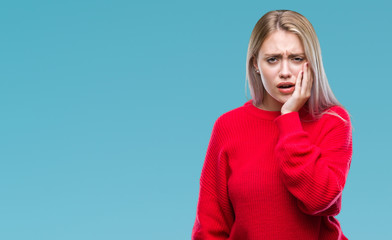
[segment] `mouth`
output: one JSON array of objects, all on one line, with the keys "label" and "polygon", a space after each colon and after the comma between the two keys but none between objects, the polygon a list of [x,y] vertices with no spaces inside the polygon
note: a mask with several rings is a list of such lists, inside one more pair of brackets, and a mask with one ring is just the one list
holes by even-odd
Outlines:
[{"label": "mouth", "polygon": [[295,84],[290,82],[285,82],[278,84],[277,87],[283,89],[288,89],[295,86]]},{"label": "mouth", "polygon": [[295,89],[295,85],[291,83],[286,83],[288,84],[280,84],[280,87],[278,84],[278,88],[280,92],[284,94],[288,94],[293,93]]}]

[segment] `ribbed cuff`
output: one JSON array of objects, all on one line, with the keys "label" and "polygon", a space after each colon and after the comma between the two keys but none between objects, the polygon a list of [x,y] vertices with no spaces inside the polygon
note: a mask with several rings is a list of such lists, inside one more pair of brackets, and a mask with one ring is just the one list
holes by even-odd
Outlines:
[{"label": "ribbed cuff", "polygon": [[280,135],[285,135],[289,133],[295,132],[299,132],[303,131],[303,129],[298,112],[294,111],[286,114],[281,115],[274,119],[274,123],[277,125],[280,132]]}]

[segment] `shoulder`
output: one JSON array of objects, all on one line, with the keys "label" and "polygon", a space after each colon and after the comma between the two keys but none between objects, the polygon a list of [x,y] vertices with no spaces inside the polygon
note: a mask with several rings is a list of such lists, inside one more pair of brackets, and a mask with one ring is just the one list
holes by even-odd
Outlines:
[{"label": "shoulder", "polygon": [[350,115],[347,109],[342,106],[336,105],[335,105],[324,111],[322,118],[327,119],[330,121],[334,121],[346,123],[346,124],[350,122]]},{"label": "shoulder", "polygon": [[238,129],[241,129],[241,126],[245,125],[243,123],[246,116],[246,111],[244,108],[244,106],[240,106],[230,110],[226,111],[218,116],[215,121],[213,127],[213,132],[220,135],[225,135],[226,137],[232,134],[238,134]]},{"label": "shoulder", "polygon": [[333,106],[326,110],[328,112],[334,112],[338,114],[340,116],[347,120],[349,119],[349,113],[347,109],[342,106],[336,105],[334,106]]},{"label": "shoulder", "polygon": [[[350,118],[350,115],[347,109],[341,106],[337,106],[335,105],[326,110],[324,114],[321,119],[325,119],[322,122],[320,132],[325,132],[325,136],[329,135],[329,139],[333,139],[333,142],[341,144],[344,143],[344,146],[349,147],[352,143],[352,133],[353,129]],[[331,144],[332,146],[332,141]]]},{"label": "shoulder", "polygon": [[352,125],[350,117],[350,115],[347,109],[341,106],[336,105],[327,109],[323,112],[321,117],[317,122],[315,126],[318,126],[319,131],[333,131],[350,132],[352,129]]},{"label": "shoulder", "polygon": [[229,126],[233,124],[237,123],[243,119],[245,115],[246,115],[244,106],[240,106],[240,107],[235,108],[227,111],[222,114],[216,119],[215,124],[216,125],[218,125],[222,127]]},{"label": "shoulder", "polygon": [[239,107],[235,108],[225,112],[217,117],[213,125],[211,136],[212,141],[216,144],[222,145],[222,146],[226,144],[231,138],[229,137],[234,134],[238,134],[238,127],[235,127],[239,124],[238,123],[242,117],[243,111],[242,107]]},{"label": "shoulder", "polygon": [[304,122],[301,117],[301,121],[307,129],[312,129],[316,132],[326,132],[333,131],[339,129],[344,129],[348,131],[352,128],[351,123],[351,117],[349,111],[344,107],[340,105],[335,105],[331,106],[320,113],[313,117],[308,114],[306,116],[307,118],[309,116],[310,121],[305,121],[308,119],[306,118]]}]

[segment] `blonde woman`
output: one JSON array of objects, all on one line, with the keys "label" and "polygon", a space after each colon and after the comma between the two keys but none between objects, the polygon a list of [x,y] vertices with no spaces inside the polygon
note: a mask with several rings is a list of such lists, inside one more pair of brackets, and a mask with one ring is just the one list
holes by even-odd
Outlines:
[{"label": "blonde woman", "polygon": [[297,12],[285,10],[267,12],[256,24],[251,34],[247,56],[247,78],[252,98],[242,106],[225,113],[218,118],[214,125],[200,179],[200,188],[195,221],[192,233],[192,240],[207,239],[272,239],[276,240],[301,239],[307,240],[314,239],[337,240],[348,238],[343,234],[339,221],[334,217],[340,212],[342,195],[352,158],[352,133],[350,117],[347,111],[336,99],[330,88],[324,71],[318,39],[310,22],[303,16]]}]

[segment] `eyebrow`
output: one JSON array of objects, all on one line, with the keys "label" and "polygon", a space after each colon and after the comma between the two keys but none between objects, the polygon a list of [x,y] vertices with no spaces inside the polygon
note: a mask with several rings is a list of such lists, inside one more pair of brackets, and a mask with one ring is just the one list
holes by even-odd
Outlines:
[{"label": "eyebrow", "polygon": [[[267,57],[271,57],[271,56],[275,57],[277,56],[281,57],[283,55],[279,53],[270,53],[268,54],[263,54]],[[288,56],[290,57],[299,56],[305,56],[305,54],[303,53],[292,53]]]}]

